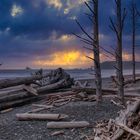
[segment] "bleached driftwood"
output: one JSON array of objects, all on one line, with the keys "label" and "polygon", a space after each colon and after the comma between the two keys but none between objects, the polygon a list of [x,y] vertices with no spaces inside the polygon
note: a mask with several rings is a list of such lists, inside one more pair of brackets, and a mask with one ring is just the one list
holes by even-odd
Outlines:
[{"label": "bleached driftwood", "polygon": [[[118,115],[120,116],[116,118],[115,121],[116,124],[121,124],[126,125],[128,117],[132,116],[137,110],[138,108],[139,110],[140,104],[140,100],[137,101],[132,104],[133,103],[129,103],[126,110],[125,111],[121,111],[120,115]],[[112,138],[112,140],[117,140],[123,135],[124,131],[123,129],[117,129],[117,130]]]},{"label": "bleached driftwood", "polygon": [[25,113],[21,114],[16,114],[17,119],[21,121],[32,120],[61,120],[69,117],[67,116],[69,115],[61,114],[40,114],[30,113],[32,114],[28,113]]},{"label": "bleached driftwood", "polygon": [[131,129],[125,125],[120,123],[116,123],[116,125],[117,125],[124,130],[130,133],[139,137],[140,139],[140,133],[139,133],[136,131],[132,129]]},{"label": "bleached driftwood", "polygon": [[23,88],[24,90],[33,95],[38,96],[37,90],[29,85],[24,85]]},{"label": "bleached driftwood", "polygon": [[[96,89],[95,88],[87,87],[72,87],[72,90],[76,92],[85,92],[89,94],[93,94],[94,93],[95,94]],[[110,94],[110,93],[115,94],[117,93],[117,91],[113,89],[108,89],[110,88],[106,89],[105,88],[101,90],[103,91],[101,92],[104,92]]]},{"label": "bleached driftwood", "polygon": [[47,124],[47,128],[54,128],[52,129],[59,128],[59,129],[66,128],[78,128],[89,127],[90,126],[89,122],[85,121],[75,121],[71,122],[48,122]]},{"label": "bleached driftwood", "polygon": [[54,107],[51,105],[48,106],[48,105],[34,104],[31,105],[33,106],[43,108],[49,109]]},{"label": "bleached driftwood", "polygon": [[73,81],[72,80],[71,78],[67,79],[63,79],[53,84],[42,87],[40,87],[36,88],[38,94],[39,94],[38,96],[34,96],[30,94],[26,91],[22,91],[18,93],[17,94],[14,90],[14,94],[11,93],[11,95],[5,96],[0,97],[0,110],[13,107],[14,106],[21,105],[27,102],[27,101],[31,101],[33,99],[39,99],[42,95],[40,94],[47,93],[48,93],[56,90],[61,88],[65,88],[71,86]]},{"label": "bleached driftwood", "polygon": [[45,74],[47,75],[36,75],[28,77],[17,78],[13,79],[5,79],[0,81],[0,89],[9,87],[14,86],[25,84],[29,84],[36,80],[39,80],[45,77],[49,76],[49,74]]},{"label": "bleached driftwood", "polygon": [[52,133],[51,132],[51,136],[55,136],[64,134],[64,131],[62,130],[58,131],[56,131]]}]

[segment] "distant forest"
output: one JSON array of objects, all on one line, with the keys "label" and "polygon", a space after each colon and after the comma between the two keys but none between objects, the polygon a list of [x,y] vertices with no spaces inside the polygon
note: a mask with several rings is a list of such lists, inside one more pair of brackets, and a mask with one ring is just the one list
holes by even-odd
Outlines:
[{"label": "distant forest", "polygon": [[[104,69],[114,69],[113,65],[114,66],[115,65],[115,61],[107,61],[102,63],[101,64],[101,68]],[[123,68],[126,69],[132,69],[132,62],[130,61],[124,61],[123,64]],[[140,62],[136,62],[136,69],[140,69]]]}]

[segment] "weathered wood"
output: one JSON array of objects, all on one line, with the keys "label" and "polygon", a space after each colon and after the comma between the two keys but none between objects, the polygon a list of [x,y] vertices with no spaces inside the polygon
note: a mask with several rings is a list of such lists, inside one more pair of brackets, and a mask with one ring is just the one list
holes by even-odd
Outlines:
[{"label": "weathered wood", "polygon": [[23,87],[23,91],[24,90],[33,95],[38,96],[37,90],[34,88],[30,86],[32,85],[24,85]]},{"label": "weathered wood", "polygon": [[39,100],[42,98],[40,97],[35,96],[33,97],[29,97],[18,100],[11,101],[9,102],[5,102],[0,104],[0,110],[3,110],[9,108],[20,106],[22,106],[28,103]]},{"label": "weathered wood", "polygon": [[22,114],[16,114],[17,119],[21,121],[34,120],[60,120],[68,118],[68,115],[62,114],[40,114],[30,113],[32,114],[28,113],[24,113]]},{"label": "weathered wood", "polygon": [[89,127],[90,126],[89,122],[85,121],[75,121],[71,122],[48,122],[47,124],[47,128],[51,128],[53,129],[60,128],[58,129],[69,128],[78,128]]},{"label": "weathered wood", "polygon": [[55,70],[50,72],[51,73],[45,74],[43,76],[43,74],[28,76],[30,77],[23,77],[11,79],[6,79],[0,80],[0,89],[9,87],[14,86],[25,84],[27,85],[33,83],[34,83],[38,80],[42,80],[42,79],[47,77],[51,77],[49,82],[49,84],[51,84],[55,82],[58,82],[59,80],[66,79],[71,79],[69,74],[68,74],[61,68],[59,68]]},{"label": "weathered wood", "polygon": [[64,134],[64,131],[62,130],[58,131],[56,131],[52,133],[51,132],[51,136],[55,136]]},{"label": "weathered wood", "polygon": [[6,95],[2,97],[0,97],[0,104],[6,102],[15,101],[13,100],[18,100],[29,97],[32,97],[34,95],[29,95],[28,92],[24,91],[16,91],[18,92],[13,92],[12,94],[12,91],[10,95]]},{"label": "weathered wood", "polygon": [[36,104],[32,104],[32,106],[37,107],[49,109],[54,107],[51,105],[46,105]]},{"label": "weathered wood", "polygon": [[[84,87],[72,87],[72,90],[78,92],[85,92],[91,94],[92,94],[96,93],[96,89],[94,88],[88,87],[82,88]],[[108,89],[110,88],[106,89],[104,89],[106,88],[102,89],[102,92],[108,93],[108,94],[112,93],[116,94],[118,92],[114,89]]]},{"label": "weathered wood", "polygon": [[[25,100],[30,100],[39,98],[40,99],[42,95],[59,89],[64,88],[62,89],[70,87],[72,84],[73,86],[73,79],[69,77],[71,76],[63,71],[65,70],[59,69],[59,71],[55,70],[57,71],[53,71],[53,73],[56,72],[56,74],[58,74],[62,72],[62,76],[58,79],[62,79],[57,82],[53,84],[48,85],[41,87],[36,86],[34,87],[25,87],[26,89],[26,91],[19,89],[18,88],[17,93],[14,89],[14,91],[10,93],[8,92],[5,96],[4,93],[2,93],[4,96],[1,95],[0,98],[0,110],[3,109],[12,107],[17,105],[21,105],[23,103],[27,101]],[[34,94],[37,95],[36,92],[37,94],[38,92],[38,97],[34,97],[33,99]],[[30,93],[34,93],[33,94],[28,94]],[[26,99],[27,98],[29,99]]]},{"label": "weathered wood", "polygon": [[[46,94],[44,93],[49,93],[49,92],[57,90],[57,89],[61,87],[59,86],[58,85],[56,89],[56,86],[54,86],[58,84],[51,84],[53,85],[49,86],[48,91],[47,89],[46,91],[47,87],[46,85],[45,92],[41,89],[39,96],[37,96],[29,95],[27,91],[24,91],[17,93],[14,92],[14,94],[11,93],[11,95],[5,96],[0,98],[0,110],[3,110],[4,109],[13,107],[23,105],[27,103],[35,100],[39,100],[41,98]],[[63,92],[55,93],[55,95],[60,95],[64,96],[76,94],[71,91],[67,91],[69,92]],[[50,97],[54,95],[54,93],[52,94],[48,94],[48,97]],[[63,85],[62,87],[64,87]],[[59,83],[60,85],[60,82]]]},{"label": "weathered wood", "polygon": [[13,108],[10,108],[0,111],[1,114],[9,112],[13,110]]},{"label": "weathered wood", "polygon": [[126,131],[130,133],[139,137],[140,139],[140,133],[139,133],[136,131],[132,129],[121,123],[116,123],[116,125],[117,125]]},{"label": "weathered wood", "polygon": [[9,87],[14,86],[25,84],[29,84],[36,80],[39,80],[45,77],[49,76],[49,74],[45,74],[47,75],[36,75],[28,77],[16,78],[12,79],[8,79],[0,80],[0,89]]},{"label": "weathered wood", "polygon": [[[132,104],[133,103],[128,104],[127,109],[125,111],[121,111],[120,115],[118,115],[120,116],[116,118],[115,121],[116,124],[122,124],[126,125],[128,117],[131,117],[140,107],[140,100],[137,101]],[[117,129],[117,130],[112,138],[112,140],[118,140],[120,138],[122,138],[120,137],[124,134],[124,130],[122,129]]]},{"label": "weathered wood", "polygon": [[40,93],[45,91],[56,90],[54,89],[65,88],[63,87],[67,86],[67,81],[66,83],[65,79],[62,80],[53,84],[41,87],[36,90]]},{"label": "weathered wood", "polygon": [[35,108],[37,109],[33,109],[27,112],[28,113],[35,113],[39,112],[43,110],[48,110],[45,108]]}]

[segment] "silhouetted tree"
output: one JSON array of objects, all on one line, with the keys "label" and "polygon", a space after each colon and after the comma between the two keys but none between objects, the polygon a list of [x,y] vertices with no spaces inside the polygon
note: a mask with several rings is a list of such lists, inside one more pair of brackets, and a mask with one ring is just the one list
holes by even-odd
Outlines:
[{"label": "silhouetted tree", "polygon": [[136,41],[136,26],[139,14],[138,9],[137,11],[137,7],[134,1],[135,0],[132,0],[130,10],[131,14],[131,18],[132,30],[132,58],[133,72],[133,82],[137,81],[136,80],[136,69],[135,66],[136,68],[135,59],[135,55]]},{"label": "silhouetted tree", "polygon": [[[88,56],[87,57],[92,60],[94,61],[94,66],[95,78],[96,92],[97,98],[97,102],[101,101],[102,99],[102,81],[101,76],[100,59],[100,55],[99,38],[99,32],[98,15],[98,0],[92,0],[88,2],[85,2],[86,7],[89,9],[90,13],[91,14],[86,14],[91,21],[93,25],[93,33],[89,34],[76,19],[76,22],[84,34],[85,34],[86,38],[75,34],[76,36],[82,40],[82,41],[90,46],[90,48],[84,47],[87,49],[92,51],[94,56],[94,58],[92,58]],[[92,45],[92,49],[91,47]]]},{"label": "silhouetted tree", "polygon": [[115,32],[117,40],[117,45],[115,55],[116,53],[116,67],[115,65],[116,71],[117,84],[118,90],[118,95],[120,98],[123,104],[124,102],[124,85],[123,70],[122,54],[122,34],[124,25],[124,21],[126,16],[126,12],[125,7],[122,15],[122,9],[121,11],[122,7],[121,4],[121,0],[115,0],[116,8],[116,22],[117,23],[113,22],[112,18],[110,18],[110,24],[111,22],[110,28]]}]

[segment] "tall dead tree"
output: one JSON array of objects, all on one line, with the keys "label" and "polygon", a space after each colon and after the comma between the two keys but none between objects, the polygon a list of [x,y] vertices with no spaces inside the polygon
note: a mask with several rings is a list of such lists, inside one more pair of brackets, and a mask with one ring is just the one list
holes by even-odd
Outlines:
[{"label": "tall dead tree", "polygon": [[121,0],[115,0],[116,8],[116,23],[111,19],[113,18],[110,18],[110,22],[111,24],[110,28],[115,32],[117,40],[117,45],[115,55],[116,53],[116,67],[115,65],[116,71],[117,83],[118,91],[118,95],[122,102],[123,104],[124,102],[124,84],[123,69],[122,51],[122,34],[123,30],[124,22],[126,16],[126,12],[125,7],[122,15],[122,11]]},{"label": "tall dead tree", "polygon": [[85,35],[86,37],[81,36],[74,34],[90,47],[84,47],[87,49],[93,52],[93,54],[94,58],[92,58],[88,56],[86,57],[94,61],[94,66],[95,78],[96,92],[97,98],[97,102],[101,101],[102,99],[102,81],[101,76],[100,59],[100,55],[99,38],[99,34],[98,17],[98,0],[92,0],[88,2],[85,2],[86,7],[89,9],[90,13],[86,14],[92,23],[93,25],[93,32],[91,32],[91,34],[88,33],[76,19],[76,22],[82,31]]},{"label": "tall dead tree", "polygon": [[134,1],[135,0],[132,0],[131,7],[130,6],[131,17],[132,31],[132,59],[133,73],[133,82],[137,81],[136,80],[136,69],[135,66],[136,68],[135,59],[135,55],[136,41],[136,25],[139,14],[138,9],[137,11],[137,7]]}]

